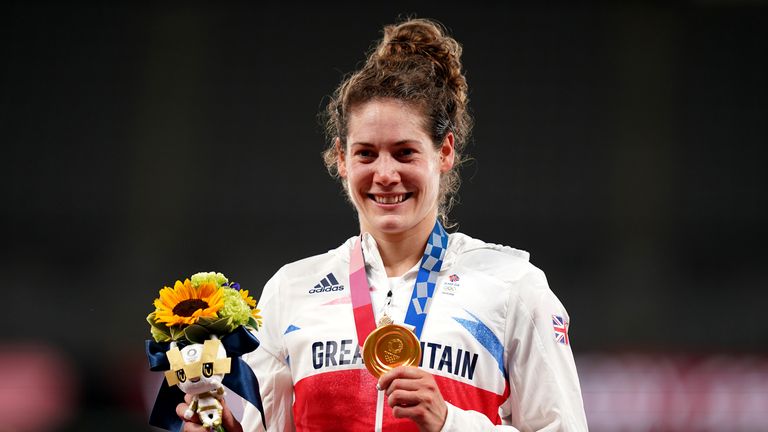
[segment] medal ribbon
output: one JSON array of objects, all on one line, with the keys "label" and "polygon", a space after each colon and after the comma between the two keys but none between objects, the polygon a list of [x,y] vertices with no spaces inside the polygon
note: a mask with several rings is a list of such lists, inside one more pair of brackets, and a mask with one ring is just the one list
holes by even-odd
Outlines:
[{"label": "medal ribbon", "polygon": [[[414,333],[418,339],[421,335],[426,317],[429,311],[438,274],[442,266],[448,243],[448,235],[440,223],[436,221],[427,243],[412,293],[411,300],[405,319],[405,323],[414,327]],[[358,342],[361,346],[369,334],[376,328],[370,294],[370,289],[365,272],[365,262],[363,256],[361,237],[358,237],[353,248],[350,261],[350,288]]]},{"label": "medal ribbon", "polygon": [[370,290],[365,271],[365,262],[363,256],[361,241],[362,236],[358,236],[352,251],[350,262],[350,290],[354,317],[358,339],[358,343],[361,347],[369,334],[376,328],[373,310],[371,302]]}]

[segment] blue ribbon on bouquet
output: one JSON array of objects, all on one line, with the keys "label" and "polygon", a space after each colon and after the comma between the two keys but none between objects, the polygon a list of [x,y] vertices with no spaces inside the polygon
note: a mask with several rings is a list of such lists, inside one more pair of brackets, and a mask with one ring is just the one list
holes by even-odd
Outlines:
[{"label": "blue ribbon on bouquet", "polygon": [[[260,412],[263,424],[266,429],[263,405],[261,400],[258,381],[252,370],[240,357],[244,354],[254,351],[260,344],[254,335],[244,327],[240,326],[231,333],[221,339],[222,344],[226,350],[228,356],[232,359],[230,371],[223,377],[222,384],[255,406]],[[169,386],[163,382],[159,391],[149,420],[149,424],[171,431],[179,431],[183,425],[181,420],[176,413],[176,408],[179,403],[184,401],[184,392],[176,386]],[[166,371],[171,368],[165,353],[171,348],[169,342],[160,343],[148,340],[144,343],[151,371]]]}]

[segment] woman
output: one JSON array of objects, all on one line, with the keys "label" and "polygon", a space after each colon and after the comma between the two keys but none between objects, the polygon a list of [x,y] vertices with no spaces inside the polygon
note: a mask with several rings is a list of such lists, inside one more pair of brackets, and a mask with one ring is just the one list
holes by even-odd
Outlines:
[{"label": "woman", "polygon": [[[331,172],[338,175],[358,215],[362,235],[351,238],[337,249],[284,266],[266,285],[259,303],[265,323],[258,335],[262,346],[247,358],[259,378],[268,430],[420,430],[424,431],[517,430],[587,430],[577,375],[567,337],[568,314],[549,288],[543,273],[528,262],[528,253],[483,242],[458,233],[448,235],[442,227],[459,183],[457,171],[471,124],[467,109],[467,88],[460,61],[461,47],[436,23],[415,18],[384,29],[384,36],[361,70],[343,80],[327,108],[327,130],[332,140],[324,158]],[[420,367],[400,366],[375,379],[363,364],[360,344],[376,323],[391,321],[411,327],[419,338],[422,352]],[[248,405],[242,422],[246,431],[263,430],[259,413]],[[230,431],[240,428],[229,414],[226,419]]]}]

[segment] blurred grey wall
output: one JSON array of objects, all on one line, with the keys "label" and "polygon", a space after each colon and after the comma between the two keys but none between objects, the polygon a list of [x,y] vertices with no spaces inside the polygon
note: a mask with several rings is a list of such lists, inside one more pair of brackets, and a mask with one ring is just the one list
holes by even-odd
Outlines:
[{"label": "blurred grey wall", "polygon": [[150,335],[144,320],[159,289],[195,272],[215,269],[257,292],[283,263],[326,251],[356,232],[356,221],[337,184],[325,172],[319,155],[326,143],[315,116],[344,73],[354,70],[384,25],[406,14],[440,20],[462,44],[476,127],[468,151],[475,159],[465,169],[460,204],[453,213],[463,233],[528,250],[571,315],[573,351],[764,352],[768,346],[766,252],[766,201],[767,19],[765,2],[702,2],[676,4],[586,5],[524,3],[515,5],[388,2],[384,4],[302,4],[212,3],[110,4],[21,2],[3,6],[0,15],[0,139],[4,153],[1,258],[6,349],[35,343],[56,348],[71,364],[79,384],[79,408],[67,430],[99,430],[103,420],[133,431],[145,426],[137,375],[145,366],[141,342]]}]

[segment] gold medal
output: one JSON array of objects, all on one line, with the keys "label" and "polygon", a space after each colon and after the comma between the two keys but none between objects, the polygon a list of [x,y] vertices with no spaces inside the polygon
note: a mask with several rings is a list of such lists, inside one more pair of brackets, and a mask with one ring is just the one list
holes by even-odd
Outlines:
[{"label": "gold medal", "polygon": [[420,344],[414,333],[406,327],[396,324],[388,324],[375,329],[366,339],[363,346],[363,360],[368,370],[377,378],[395,367],[402,366],[417,365],[421,357],[421,349]]}]

